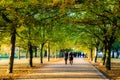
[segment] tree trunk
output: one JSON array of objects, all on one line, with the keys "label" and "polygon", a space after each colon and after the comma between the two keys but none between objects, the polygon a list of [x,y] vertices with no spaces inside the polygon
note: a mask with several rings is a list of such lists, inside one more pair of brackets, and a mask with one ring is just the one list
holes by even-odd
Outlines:
[{"label": "tree trunk", "polygon": [[33,67],[32,58],[33,60],[33,53],[32,46],[31,42],[27,43],[29,44],[29,52],[30,56],[29,63],[30,67]]},{"label": "tree trunk", "polygon": [[50,43],[48,43],[48,63],[50,60]]},{"label": "tree trunk", "polygon": [[106,64],[106,68],[107,70],[111,70],[111,43],[108,47],[107,56]]},{"label": "tree trunk", "polygon": [[35,57],[37,57],[37,46],[34,47],[35,51]]},{"label": "tree trunk", "polygon": [[40,57],[41,64],[43,64],[43,51],[44,43],[42,43],[41,46]]},{"label": "tree trunk", "polygon": [[93,61],[93,55],[92,52],[93,54],[93,49],[91,47],[90,52],[90,60]]},{"label": "tree trunk", "polygon": [[112,58],[115,58],[115,54],[114,49],[113,47],[112,54]]},{"label": "tree trunk", "polygon": [[117,54],[116,56],[117,60],[119,57],[119,53],[118,48],[115,48]]},{"label": "tree trunk", "polygon": [[14,60],[15,48],[16,35],[16,29],[14,28],[13,32],[11,34],[11,43],[12,47],[11,45],[11,51],[9,64],[8,69],[8,73],[12,73],[13,69]]},{"label": "tree trunk", "polygon": [[0,46],[0,52],[1,50],[1,44]]},{"label": "tree trunk", "polygon": [[18,59],[20,59],[20,48],[19,46],[18,55]]},{"label": "tree trunk", "polygon": [[27,60],[28,56],[29,50],[28,52],[29,46],[26,51],[26,58]]},{"label": "tree trunk", "polygon": [[103,61],[103,65],[105,65],[106,59],[106,53],[107,49],[106,46],[104,46],[103,51],[103,55],[102,59]]},{"label": "tree trunk", "polygon": [[95,58],[95,62],[97,62],[98,51],[98,47],[96,47],[96,51]]}]

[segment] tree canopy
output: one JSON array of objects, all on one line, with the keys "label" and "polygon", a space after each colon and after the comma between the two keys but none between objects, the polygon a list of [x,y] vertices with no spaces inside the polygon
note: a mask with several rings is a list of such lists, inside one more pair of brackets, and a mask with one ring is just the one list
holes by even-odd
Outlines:
[{"label": "tree canopy", "polygon": [[[113,46],[120,46],[115,43],[119,43],[119,39],[120,39],[119,35],[120,31],[120,1],[118,0],[66,0],[1,0],[0,3],[0,36],[1,40],[0,41],[0,45],[2,45],[2,42],[11,44],[10,43],[10,36],[11,38],[11,42],[12,46],[11,53],[12,57],[14,56],[13,53],[14,55],[15,46],[19,46],[27,48],[29,48],[31,65],[32,67],[32,53],[33,55],[32,49],[33,45],[41,48],[41,61],[42,63],[43,50],[45,46],[49,43],[51,43],[52,47],[53,45],[57,46],[58,50],[63,49],[77,47],[79,46],[86,51],[86,47],[92,51],[94,48],[103,47],[107,56],[106,67],[109,71],[110,70],[111,52]],[[100,46],[97,44],[100,44],[104,46]]]}]

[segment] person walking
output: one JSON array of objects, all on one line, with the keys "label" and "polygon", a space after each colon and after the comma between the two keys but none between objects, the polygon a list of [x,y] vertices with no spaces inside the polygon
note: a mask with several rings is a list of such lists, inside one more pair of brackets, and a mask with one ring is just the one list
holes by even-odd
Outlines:
[{"label": "person walking", "polygon": [[68,52],[65,51],[64,56],[65,64],[67,64],[68,56]]},{"label": "person walking", "polygon": [[73,53],[71,51],[69,54],[69,61],[72,66],[73,63]]}]

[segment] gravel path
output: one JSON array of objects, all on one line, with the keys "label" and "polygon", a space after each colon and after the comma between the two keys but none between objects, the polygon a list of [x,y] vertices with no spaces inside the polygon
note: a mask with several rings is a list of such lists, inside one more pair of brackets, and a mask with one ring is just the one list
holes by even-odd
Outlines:
[{"label": "gravel path", "polygon": [[35,72],[31,74],[29,74],[25,77],[27,78],[20,78],[16,80],[108,80],[106,77],[93,66],[88,62],[82,58],[74,58],[74,62],[73,65],[68,64],[66,65],[64,64],[64,60],[57,62],[47,65],[42,68],[39,69]]}]

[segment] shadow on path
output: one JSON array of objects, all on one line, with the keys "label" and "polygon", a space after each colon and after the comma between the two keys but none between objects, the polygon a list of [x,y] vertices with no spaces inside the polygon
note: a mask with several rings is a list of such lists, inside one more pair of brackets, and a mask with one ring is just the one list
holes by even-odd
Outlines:
[{"label": "shadow on path", "polygon": [[82,58],[74,58],[74,62],[73,65],[68,64],[66,65],[64,64],[64,60],[57,62],[47,65],[42,68],[39,69],[35,72],[31,74],[29,74],[25,77],[27,78],[19,78],[18,80],[24,79],[25,80],[30,80],[28,79],[35,80],[109,80],[100,72],[92,65],[88,62]]}]

